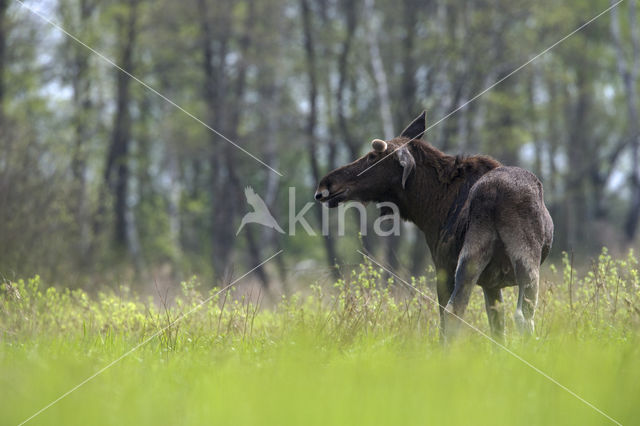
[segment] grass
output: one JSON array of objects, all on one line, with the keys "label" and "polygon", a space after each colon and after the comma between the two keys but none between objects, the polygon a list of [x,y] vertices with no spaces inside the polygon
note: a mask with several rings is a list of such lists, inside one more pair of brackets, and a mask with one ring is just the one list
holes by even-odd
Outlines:
[{"label": "grass", "polygon": [[[374,266],[366,264],[330,289],[313,286],[307,294],[285,297],[271,309],[260,309],[248,301],[221,294],[181,321],[172,325],[148,343],[29,422],[33,424],[137,424],[234,424],[319,424],[609,424],[609,419],[481,336],[470,334],[446,349],[437,343],[437,310],[430,303],[386,281]],[[0,296],[0,390],[0,424],[18,424],[74,386],[215,293],[202,290],[195,279],[182,284],[182,296],[170,307],[157,307],[123,289],[117,294],[109,292],[90,297],[84,292],[45,288],[37,278],[5,284]],[[640,290],[635,256],[613,260],[606,251],[581,275],[565,261],[559,270],[551,267],[540,298],[536,339],[522,340],[509,324],[507,347],[622,424],[636,424],[640,409],[640,341]],[[480,294],[475,294],[466,319],[483,330],[487,330]],[[431,296],[428,280],[422,279],[415,283]],[[507,311],[513,311],[514,295],[508,291]]]}]

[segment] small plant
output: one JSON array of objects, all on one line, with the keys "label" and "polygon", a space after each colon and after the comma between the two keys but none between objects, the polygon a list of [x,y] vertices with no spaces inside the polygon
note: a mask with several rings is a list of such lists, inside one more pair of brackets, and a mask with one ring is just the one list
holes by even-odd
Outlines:
[{"label": "small plant", "polygon": [[[181,283],[179,296],[173,302],[159,292],[159,307],[149,300],[143,301],[126,286],[115,291],[103,291],[92,297],[84,291],[45,287],[38,276],[13,282],[5,281],[0,288],[0,331],[7,340],[20,340],[61,334],[91,341],[107,341],[115,336],[132,343],[141,341],[158,332],[158,342],[163,351],[169,353],[193,345],[221,344],[233,346],[248,342],[272,340],[295,331],[314,335],[317,342],[338,342],[343,348],[368,338],[400,341],[418,336],[434,345],[438,338],[438,309],[434,302],[434,272],[430,269],[425,277],[413,278],[410,283],[420,291],[415,291],[387,276],[386,271],[366,261],[329,287],[313,284],[305,297],[300,294],[285,296],[272,308],[260,309],[261,293],[254,302],[249,295],[236,297],[232,289],[219,294],[217,288],[205,291],[196,277]],[[570,335],[579,338],[596,335],[602,338],[624,339],[637,334],[640,326],[640,291],[638,261],[631,250],[625,258],[614,259],[605,247],[582,275],[575,270],[568,254],[563,254],[561,272],[552,266],[543,282],[540,298],[538,337],[543,339],[561,335]],[[480,296],[473,295],[467,320],[482,330],[487,330]],[[507,291],[505,297],[509,307],[516,293]]]}]

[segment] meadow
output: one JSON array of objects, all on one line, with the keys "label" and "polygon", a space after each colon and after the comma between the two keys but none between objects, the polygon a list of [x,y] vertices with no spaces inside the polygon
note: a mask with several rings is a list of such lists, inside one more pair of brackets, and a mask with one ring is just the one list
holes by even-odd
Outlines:
[{"label": "meadow", "polygon": [[[556,265],[546,265],[536,320],[536,336],[528,340],[518,335],[511,320],[515,302],[514,290],[506,290],[507,327],[506,350],[472,330],[446,348],[439,343],[437,308],[428,299],[389,278],[376,266],[366,262],[332,286],[305,283],[304,290],[266,306],[259,298],[242,297],[238,292],[206,288],[195,278],[181,284],[180,296],[170,303],[158,305],[125,287],[95,293],[46,286],[38,277],[2,283],[0,294],[0,424],[19,424],[121,356],[126,356],[32,419],[26,424],[95,425],[189,425],[212,424],[236,425],[477,424],[564,424],[637,424],[640,413],[640,281],[638,260],[631,251],[627,257],[614,258],[605,250],[589,265],[574,271],[567,255]],[[489,332],[480,292],[474,292],[466,320],[484,332]],[[412,280],[423,293],[434,298],[431,278]],[[514,354],[549,376],[541,374]]]}]

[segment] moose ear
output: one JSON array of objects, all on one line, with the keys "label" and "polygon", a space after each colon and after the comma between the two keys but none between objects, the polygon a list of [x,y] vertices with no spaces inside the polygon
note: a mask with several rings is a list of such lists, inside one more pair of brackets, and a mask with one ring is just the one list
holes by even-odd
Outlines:
[{"label": "moose ear", "polygon": [[411,139],[416,139],[420,138],[425,131],[426,127],[426,111],[424,111],[402,132],[403,133],[399,136],[404,137]]},{"label": "moose ear", "polygon": [[400,164],[403,167],[402,184],[404,190],[407,179],[412,171],[415,167],[415,160],[413,156],[410,152],[407,146],[404,146],[398,150],[397,153]]},{"label": "moose ear", "polygon": [[384,141],[380,139],[374,139],[372,142],[372,147],[374,151],[379,152],[384,152],[387,148],[387,143]]}]

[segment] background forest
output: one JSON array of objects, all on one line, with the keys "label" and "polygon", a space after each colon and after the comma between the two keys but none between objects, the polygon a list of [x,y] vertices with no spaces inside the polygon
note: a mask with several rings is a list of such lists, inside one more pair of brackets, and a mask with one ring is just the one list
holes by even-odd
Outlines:
[{"label": "background forest", "polygon": [[[586,259],[606,245],[616,252],[636,244],[640,209],[640,151],[637,86],[640,63],[640,38],[636,0],[627,0],[511,76],[511,72],[608,7],[607,0],[572,2],[508,0],[464,1],[424,0],[185,0],[100,0],[16,1],[0,0],[0,271],[8,280],[38,273],[52,283],[88,287],[133,276],[174,281],[196,274],[207,280],[243,273],[281,248],[285,250],[270,267],[257,271],[263,286],[290,282],[303,269],[328,278],[362,258],[354,250],[362,245],[402,273],[423,274],[429,259],[424,239],[412,225],[404,226],[400,237],[358,236],[359,226],[348,227],[345,236],[285,235],[251,224],[236,236],[241,217],[248,211],[243,188],[252,186],[287,230],[289,187],[296,187],[296,205],[312,201],[317,180],[326,172],[366,152],[373,137],[391,138],[425,108],[431,125],[471,100],[475,100],[430,129],[424,138],[449,154],[487,153],[509,165],[519,165],[534,171],[544,182],[546,200],[556,225],[555,256],[564,250]],[[304,216],[319,230],[321,208],[318,204]],[[217,131],[279,172],[282,177],[223,139]],[[493,89],[474,99],[479,92],[508,76]],[[77,41],[43,20],[53,20]],[[105,56],[139,80],[105,62]]]}]

